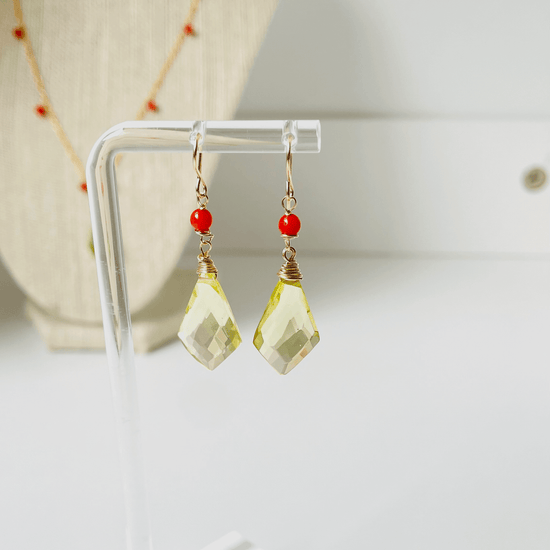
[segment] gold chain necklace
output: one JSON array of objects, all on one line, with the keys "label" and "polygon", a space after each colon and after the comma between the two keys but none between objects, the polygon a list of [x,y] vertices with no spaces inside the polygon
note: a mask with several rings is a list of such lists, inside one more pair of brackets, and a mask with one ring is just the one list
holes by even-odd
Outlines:
[{"label": "gold chain necklace", "polygon": [[[13,0],[14,13],[17,20],[18,26],[13,29],[12,33],[14,37],[22,42],[29,67],[41,102],[35,108],[35,112],[41,117],[48,119],[66,154],[72,163],[80,179],[80,190],[87,192],[85,168],[83,163],[76,153],[63,128],[50,100],[35,56],[32,47],[24,20],[20,0]],[[186,37],[195,35],[193,22],[200,0],[192,0],[181,30],[176,39],[161,69],[148,94],[137,112],[135,119],[142,120],[148,111],[157,111],[156,97],[162,86],[168,73],[179,53]],[[94,246],[90,244],[92,251]]]}]

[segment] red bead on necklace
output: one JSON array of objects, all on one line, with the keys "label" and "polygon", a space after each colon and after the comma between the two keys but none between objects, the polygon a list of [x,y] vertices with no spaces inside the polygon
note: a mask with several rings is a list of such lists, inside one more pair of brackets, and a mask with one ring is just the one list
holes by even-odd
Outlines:
[{"label": "red bead on necklace", "polygon": [[[35,105],[34,110],[36,115],[47,120],[53,128],[66,154],[70,159],[79,175],[79,188],[82,192],[87,193],[87,184],[84,180],[86,176],[84,164],[77,154],[62,126],[47,93],[37,60],[30,45],[31,38],[28,34],[23,17],[23,11],[21,5],[21,0],[13,0],[14,14],[18,24],[11,31],[14,38],[23,42],[24,52],[42,104]],[[146,117],[148,112],[158,112],[158,106],[155,100],[157,95],[165,81],[166,76],[173,65],[185,37],[191,35],[195,35],[195,30],[192,23],[201,0],[191,0],[188,13],[183,22],[189,22],[180,26],[173,50],[164,62],[152,89],[141,104],[135,119],[142,120]],[[196,219],[190,221],[197,231],[207,233],[212,222],[212,215],[204,208],[197,211]]]}]

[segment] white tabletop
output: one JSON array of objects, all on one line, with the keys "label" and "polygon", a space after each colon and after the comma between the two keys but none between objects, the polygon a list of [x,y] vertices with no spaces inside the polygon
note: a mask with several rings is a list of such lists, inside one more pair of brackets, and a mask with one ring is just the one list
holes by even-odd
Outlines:
[{"label": "white tabletop", "polygon": [[[244,258],[216,257],[223,287],[231,303],[243,336],[243,345],[213,373],[189,358],[179,341],[136,359],[155,550],[197,550],[234,529],[265,550],[339,550],[345,548],[448,550],[479,549],[548,549],[550,545],[550,344],[550,262],[530,260],[355,259],[338,261],[301,256],[305,290],[321,334],[321,343],[289,376],[281,377],[262,359],[250,341],[276,280],[279,257]],[[22,314],[22,296],[3,276],[0,300],[0,549],[122,549],[124,545],[124,514],[108,373],[103,353],[49,352]]]}]

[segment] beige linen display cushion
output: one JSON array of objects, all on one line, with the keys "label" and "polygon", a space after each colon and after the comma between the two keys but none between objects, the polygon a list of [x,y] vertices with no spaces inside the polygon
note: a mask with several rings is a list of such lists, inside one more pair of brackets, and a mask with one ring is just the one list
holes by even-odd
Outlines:
[{"label": "beige linen display cushion", "polygon": [[[0,126],[1,130],[0,167],[0,251],[4,262],[28,298],[27,312],[50,348],[95,348],[104,346],[95,261],[89,250],[90,220],[87,196],[79,190],[79,178],[46,119],[37,118],[34,107],[39,101],[20,41],[14,39],[11,30],[17,25],[10,2],[0,3]],[[106,129],[125,120],[131,120],[146,96],[176,38],[189,7],[189,1],[150,2],[142,0],[129,4],[122,0],[104,3],[57,0],[22,0],[22,8],[30,37],[50,98],[71,143],[84,163],[94,142]],[[188,218],[195,205],[194,184],[195,178],[190,155],[162,153],[126,153],[117,169],[127,275],[136,349],[143,352],[175,337],[191,289],[176,266],[185,243],[192,233]],[[194,21],[196,36],[186,40],[156,99],[160,111],[146,115],[149,120],[219,120],[232,119],[248,75],[278,0],[202,0]],[[210,183],[218,158],[209,154],[204,166],[205,180]]]}]

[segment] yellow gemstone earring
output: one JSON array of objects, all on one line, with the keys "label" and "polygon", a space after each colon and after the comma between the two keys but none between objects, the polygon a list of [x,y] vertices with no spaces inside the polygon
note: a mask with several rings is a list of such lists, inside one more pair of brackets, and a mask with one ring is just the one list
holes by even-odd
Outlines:
[{"label": "yellow gemstone earring", "polygon": [[286,194],[282,201],[285,212],[278,223],[285,245],[282,254],[284,262],[278,273],[279,279],[257,328],[253,340],[254,346],[279,374],[287,374],[316,346],[320,339],[316,325],[300,282],[302,276],[296,258],[296,250],[291,245],[291,239],[297,238],[301,225],[299,218],[291,212],[296,208],[297,200],[294,195],[294,188],[292,178],[292,137],[289,137],[286,161],[287,178],[286,185]]},{"label": "yellow gemstone earring", "polygon": [[209,231],[212,224],[212,215],[206,208],[208,201],[207,187],[202,176],[202,153],[199,146],[201,135],[198,133],[193,152],[193,163],[197,175],[196,194],[198,207],[191,215],[191,224],[200,238],[200,251],[197,270],[198,278],[181,324],[178,335],[185,347],[194,358],[210,370],[214,370],[224,360],[241,344],[242,340],[234,316],[217,277],[218,272],[210,256],[213,234]]}]

